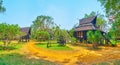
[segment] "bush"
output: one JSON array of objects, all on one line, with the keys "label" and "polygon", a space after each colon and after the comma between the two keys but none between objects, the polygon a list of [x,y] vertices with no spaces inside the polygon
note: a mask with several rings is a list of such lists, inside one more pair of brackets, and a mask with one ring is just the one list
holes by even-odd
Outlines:
[{"label": "bush", "polygon": [[111,46],[116,47],[117,45],[117,41],[113,40],[109,40],[111,41]]},{"label": "bush", "polygon": [[49,33],[47,31],[43,31],[41,29],[38,33],[39,40],[44,41],[49,39],[50,37]]},{"label": "bush", "polygon": [[96,30],[98,31],[88,31],[87,33],[87,37],[88,41],[92,43],[94,48],[97,48],[98,44],[100,44],[102,40],[103,37],[100,31]]},{"label": "bush", "polygon": [[71,43],[76,43],[77,39],[74,37],[71,38]]},{"label": "bush", "polygon": [[66,41],[63,35],[60,35],[58,39],[58,43],[62,46],[64,46],[66,42]]}]

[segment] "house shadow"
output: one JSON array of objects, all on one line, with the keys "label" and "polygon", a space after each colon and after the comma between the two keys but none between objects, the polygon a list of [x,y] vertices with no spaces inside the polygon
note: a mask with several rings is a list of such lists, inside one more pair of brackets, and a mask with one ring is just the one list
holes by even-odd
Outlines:
[{"label": "house shadow", "polygon": [[90,43],[74,43],[76,44],[71,44],[71,45],[84,48],[88,50],[92,50],[95,51],[103,49],[102,48],[98,46],[97,48],[94,48],[92,44]]}]

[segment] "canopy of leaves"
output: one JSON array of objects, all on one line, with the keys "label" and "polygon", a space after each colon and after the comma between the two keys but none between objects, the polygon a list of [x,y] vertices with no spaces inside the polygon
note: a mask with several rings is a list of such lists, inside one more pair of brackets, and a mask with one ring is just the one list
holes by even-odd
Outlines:
[{"label": "canopy of leaves", "polygon": [[100,41],[104,41],[102,39],[103,37],[101,32],[97,30],[98,31],[88,31],[87,33],[87,37],[88,41],[92,43],[94,45],[100,44],[102,42]]},{"label": "canopy of leaves", "polygon": [[7,10],[2,6],[3,1],[1,0],[0,1],[0,12],[3,12]]},{"label": "canopy of leaves", "polygon": [[115,18],[120,18],[120,0],[98,0],[105,9],[105,11],[109,17],[109,15],[114,15]]},{"label": "canopy of leaves", "polygon": [[5,39],[6,38],[13,39],[16,35],[20,34],[20,28],[17,24],[15,25],[11,24],[10,26],[10,24],[2,23],[0,25],[0,38]]},{"label": "canopy of leaves", "polygon": [[114,20],[113,21],[112,26],[109,32],[112,36],[111,37],[112,40],[115,40],[116,38],[120,38],[120,0],[98,0],[105,9],[105,11],[107,15],[108,16],[113,15],[114,16]]},{"label": "canopy of leaves", "polygon": [[43,31],[41,30],[39,31],[38,32],[38,36],[40,40],[45,41],[43,40],[48,40],[50,37],[49,33],[47,31]]},{"label": "canopy of leaves", "polygon": [[43,30],[41,31],[45,31],[48,32],[52,37],[54,34],[54,29],[55,23],[54,25],[53,18],[49,16],[40,15],[42,16],[38,16],[34,22],[33,20],[33,25],[31,27],[32,36],[33,38],[37,38],[39,34],[39,33],[36,32]]}]

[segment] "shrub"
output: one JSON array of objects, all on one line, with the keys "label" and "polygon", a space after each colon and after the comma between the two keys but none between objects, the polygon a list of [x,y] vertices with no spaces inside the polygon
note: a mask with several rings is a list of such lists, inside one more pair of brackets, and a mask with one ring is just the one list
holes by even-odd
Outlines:
[{"label": "shrub", "polygon": [[97,45],[101,43],[103,37],[100,31],[96,30],[98,31],[88,31],[87,33],[87,37],[88,41],[92,43],[93,44],[93,48],[97,48]]},{"label": "shrub", "polygon": [[116,47],[117,45],[117,41],[113,40],[109,40],[111,41],[111,46]]},{"label": "shrub", "polygon": [[42,30],[38,32],[38,34],[39,40],[40,40],[44,41],[49,39],[50,37],[49,33],[46,31],[42,31]]},{"label": "shrub", "polygon": [[64,46],[66,42],[66,41],[63,35],[60,35],[58,39],[58,43],[62,46]]},{"label": "shrub", "polygon": [[74,37],[71,38],[71,43],[76,43],[77,39]]}]

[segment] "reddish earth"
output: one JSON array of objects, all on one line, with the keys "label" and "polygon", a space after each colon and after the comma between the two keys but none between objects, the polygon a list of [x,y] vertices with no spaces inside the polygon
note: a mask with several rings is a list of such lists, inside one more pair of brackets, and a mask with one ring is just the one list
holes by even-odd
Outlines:
[{"label": "reddish earth", "polygon": [[77,46],[67,45],[72,48],[73,48],[73,50],[65,51],[51,50],[40,48],[39,48],[34,44],[37,42],[31,41],[27,43],[21,50],[21,52],[23,52],[29,56],[29,58],[37,58],[35,59],[41,58],[45,60],[52,61],[50,62],[55,62],[59,63],[63,65],[84,65],[82,64],[86,65],[90,65],[94,63],[106,61],[117,59],[120,59],[120,45],[117,47],[100,47],[103,49],[97,50],[88,49],[87,47]]}]

